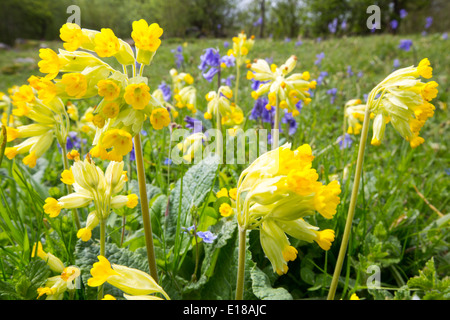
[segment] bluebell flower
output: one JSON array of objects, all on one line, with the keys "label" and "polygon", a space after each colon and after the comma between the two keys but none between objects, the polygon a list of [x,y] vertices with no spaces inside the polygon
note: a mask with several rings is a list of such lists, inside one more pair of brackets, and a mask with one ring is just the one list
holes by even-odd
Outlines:
[{"label": "bluebell flower", "polygon": [[449,33],[445,32],[443,33],[441,38],[443,39],[441,40],[447,40],[448,38],[448,34]]},{"label": "bluebell flower", "polygon": [[352,72],[352,68],[349,64],[349,66],[347,66],[347,73],[350,77],[354,75],[353,70]]},{"label": "bluebell flower", "polygon": [[346,30],[348,25],[347,26],[347,21],[345,20],[344,19],[341,23],[341,29],[345,31]]},{"label": "bluebell flower", "polygon": [[328,72],[327,71],[324,71],[320,72],[319,76],[316,81],[317,83],[317,85],[321,85],[322,84],[325,77],[328,76]]},{"label": "bluebell flower", "polygon": [[227,78],[223,79],[221,79],[221,82],[225,84],[227,86],[231,87],[232,85],[232,81],[235,80],[235,76],[233,75],[229,75]]},{"label": "bluebell flower", "polygon": [[359,71],[357,75],[358,78],[362,78],[363,76],[364,75],[362,71]]},{"label": "bluebell flower", "polygon": [[200,231],[196,233],[203,241],[203,242],[208,243],[213,243],[214,241],[217,237],[217,235],[215,235],[209,231],[204,231],[206,232]]},{"label": "bluebell flower", "polygon": [[71,131],[68,134],[67,140],[66,143],[66,149],[68,150],[77,149],[81,149],[82,144],[84,144],[88,141],[85,139],[81,139],[83,138],[78,137],[77,132]]},{"label": "bluebell flower", "polygon": [[323,40],[322,39],[321,37],[317,37],[316,40],[317,43],[319,43]]},{"label": "bluebell flower", "polygon": [[253,26],[256,27],[261,25],[263,21],[262,17],[259,17],[258,20],[253,23]]},{"label": "bluebell flower", "polygon": [[400,63],[399,59],[394,59],[393,64],[394,69],[396,69],[400,67]]},{"label": "bluebell flower", "polygon": [[291,42],[291,38],[287,37],[285,37],[284,42],[288,43]]},{"label": "bluebell flower", "polygon": [[173,163],[171,159],[166,157],[163,163],[165,165],[171,165]]},{"label": "bluebell flower", "polygon": [[228,48],[229,46],[229,42],[228,41],[224,41],[223,46],[225,47],[223,48]]},{"label": "bluebell flower", "polygon": [[207,72],[203,73],[202,74],[204,78],[205,79],[209,82],[213,82],[212,81],[215,75],[219,72],[219,68],[211,67]]},{"label": "bluebell flower", "polygon": [[331,96],[331,98],[330,100],[331,104],[334,104],[337,92],[337,88],[333,88],[326,91],[328,92],[325,92]]},{"label": "bluebell flower", "polygon": [[411,48],[411,47],[413,44],[412,40],[408,39],[401,39],[398,48],[405,51],[409,51]]},{"label": "bluebell flower", "polygon": [[184,57],[182,53],[183,50],[181,45],[176,48],[178,49],[172,49],[171,52],[174,53],[176,65],[177,65],[177,69],[178,67],[179,69],[184,61]]},{"label": "bluebell flower", "polygon": [[400,14],[400,18],[402,19],[407,18],[405,17],[409,14],[408,13],[405,9],[401,9],[399,13]]},{"label": "bluebell flower", "polygon": [[163,81],[158,87],[162,92],[163,93],[163,97],[164,101],[169,101],[171,98],[171,90],[169,86]]},{"label": "bluebell flower", "polygon": [[297,131],[298,125],[297,121],[295,119],[292,115],[291,113],[287,112],[286,111],[282,119],[281,120],[282,123],[287,124],[288,124],[288,131],[289,135],[293,135]]},{"label": "bluebell flower", "polygon": [[297,42],[296,40],[295,46],[299,46],[303,44],[304,43],[300,40],[298,40]]},{"label": "bluebell flower", "polygon": [[256,100],[253,108],[249,117],[250,120],[256,120],[261,119],[263,123],[269,123],[273,126],[275,113],[275,108],[271,108],[271,110],[267,110],[265,107],[268,103],[268,99],[265,97],[261,97]]},{"label": "bluebell flower", "polygon": [[341,150],[343,149],[350,148],[353,142],[353,141],[350,134],[346,133],[345,136],[339,136],[337,140]]},{"label": "bluebell flower", "polygon": [[320,52],[322,53],[316,55],[316,59],[317,58],[314,64],[316,65],[320,65],[325,56],[324,52]]},{"label": "bluebell flower", "polygon": [[426,20],[425,29],[426,29],[430,28],[433,22],[433,18],[430,16],[426,18]]},{"label": "bluebell flower", "polygon": [[336,17],[334,20],[333,18],[333,21],[328,24],[328,28],[330,32],[334,34],[337,30],[338,20]]},{"label": "bluebell flower", "polygon": [[394,21],[393,19],[390,23],[391,28],[394,30],[396,30],[398,27],[398,21],[394,19]]},{"label": "bluebell flower", "polygon": [[201,120],[196,119],[188,116],[187,115],[184,119],[185,124],[186,123],[185,127],[188,129],[194,130],[193,131],[193,133],[202,132],[203,132],[203,126]]},{"label": "bluebell flower", "polygon": [[235,57],[232,55],[229,56],[227,55],[220,57],[220,63],[224,63],[226,66],[227,67],[234,67],[235,65]]}]

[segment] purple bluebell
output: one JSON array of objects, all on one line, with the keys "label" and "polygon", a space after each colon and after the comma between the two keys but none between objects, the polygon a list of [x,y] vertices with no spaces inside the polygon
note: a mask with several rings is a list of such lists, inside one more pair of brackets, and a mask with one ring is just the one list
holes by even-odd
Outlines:
[{"label": "purple bluebell", "polygon": [[291,38],[287,37],[285,37],[284,42],[287,43],[291,42]]},{"label": "purple bluebell", "polygon": [[188,129],[194,130],[191,132],[195,133],[202,132],[203,130],[203,126],[201,120],[187,116],[184,118],[184,122],[187,124],[184,126]]},{"label": "purple bluebell", "polygon": [[340,136],[337,140],[341,150],[343,149],[350,148],[353,142],[351,135],[350,135],[346,133],[345,136]]},{"label": "purple bluebell", "polygon": [[337,92],[337,88],[333,88],[326,91],[328,92],[325,92],[331,96],[330,100],[331,104],[334,104],[336,97]]},{"label": "purple bluebell", "polygon": [[221,79],[221,82],[225,84],[227,86],[231,87],[232,85],[232,81],[235,80],[235,76],[233,75],[229,75],[227,78],[223,79]]},{"label": "purple bluebell", "polygon": [[347,73],[350,77],[354,75],[354,71],[353,73],[352,68],[349,64],[349,66],[347,66]]},{"label": "purple bluebell", "polygon": [[323,40],[322,39],[321,37],[317,37],[316,40],[317,43],[319,43]]},{"label": "purple bluebell", "polygon": [[295,46],[300,46],[304,43],[300,40],[299,40],[295,42]]},{"label": "purple bluebell", "polygon": [[394,59],[393,64],[394,69],[396,69],[400,67],[400,63],[399,59]]},{"label": "purple bluebell", "polygon": [[319,76],[316,81],[317,83],[317,85],[321,85],[322,84],[324,79],[328,76],[328,72],[327,71],[324,71],[320,72]]},{"label": "purple bluebell", "polygon": [[328,24],[328,28],[330,32],[334,34],[337,30],[338,20],[336,17],[334,20],[333,18],[333,21]]},{"label": "purple bluebell", "polygon": [[85,139],[81,139],[83,138],[78,137],[77,133],[78,132],[70,131],[67,138],[66,145],[67,150],[77,149],[81,149],[82,144],[84,144],[88,141]]},{"label": "purple bluebell", "polygon": [[362,78],[364,74],[362,71],[359,71],[357,75],[358,78]]},{"label": "purple bluebell", "polygon": [[398,27],[398,21],[394,19],[394,21],[393,19],[390,23],[391,28],[394,30],[396,30]]},{"label": "purple bluebell", "polygon": [[345,30],[344,31],[347,29],[348,25],[346,20],[343,20],[341,23],[341,30]]},{"label": "purple bluebell", "polygon": [[184,62],[184,57],[182,52],[183,52],[182,46],[181,45],[176,48],[178,49],[173,49],[170,51],[174,54],[175,60],[175,61],[177,68],[179,68],[181,67],[183,62]]},{"label": "purple bluebell", "polygon": [[166,157],[163,163],[165,165],[171,165],[173,163],[171,159]]},{"label": "purple bluebell", "polygon": [[169,86],[163,81],[158,87],[162,92],[163,93],[163,97],[164,101],[169,101],[171,98],[171,90]]},{"label": "purple bluebell", "polygon": [[259,17],[258,20],[253,23],[253,26],[256,27],[261,25],[263,21],[262,17]]},{"label": "purple bluebell", "polygon": [[433,22],[433,18],[430,16],[426,18],[426,20],[425,29],[429,29],[431,26]]},{"label": "purple bluebell", "polygon": [[449,33],[445,32],[443,33],[441,38],[443,39],[441,40],[447,40],[448,38],[448,34]]},{"label": "purple bluebell", "polygon": [[209,243],[213,243],[214,241],[217,237],[217,235],[215,235],[209,231],[204,231],[206,232],[200,231],[199,231],[196,233],[198,237],[199,237],[204,241],[202,242]]},{"label": "purple bluebell", "polygon": [[398,48],[405,51],[409,51],[411,48],[411,47],[413,44],[412,40],[408,39],[401,39]]},{"label": "purple bluebell", "polygon": [[225,64],[227,68],[228,67],[232,67],[235,66],[235,57],[232,55],[229,56],[227,55],[220,57],[220,62]]},{"label": "purple bluebell", "polygon": [[298,125],[297,121],[295,119],[292,115],[291,113],[287,112],[286,111],[282,119],[281,118],[281,122],[288,125],[288,131],[289,135],[293,135],[297,131]]},{"label": "purple bluebell", "polygon": [[265,107],[268,103],[268,99],[265,97],[261,97],[256,100],[253,108],[249,117],[249,119],[253,120],[257,120],[260,119],[264,123],[269,123],[272,125],[274,121],[275,112],[275,108],[271,108],[271,110],[267,110]]},{"label": "purple bluebell", "polygon": [[401,9],[399,13],[400,14],[400,18],[402,19],[407,18],[405,17],[409,14],[408,13],[405,9]]},{"label": "purple bluebell", "polygon": [[317,58],[314,64],[316,65],[320,65],[325,56],[324,52],[320,52],[322,53],[316,55],[316,59]]},{"label": "purple bluebell", "polygon": [[229,42],[228,41],[224,41],[223,46],[225,47],[223,48],[228,48],[229,46]]},{"label": "purple bluebell", "polygon": [[202,74],[204,78],[205,79],[209,82],[213,82],[212,81],[215,75],[219,72],[219,68],[217,67],[211,67],[207,72],[203,73]]}]

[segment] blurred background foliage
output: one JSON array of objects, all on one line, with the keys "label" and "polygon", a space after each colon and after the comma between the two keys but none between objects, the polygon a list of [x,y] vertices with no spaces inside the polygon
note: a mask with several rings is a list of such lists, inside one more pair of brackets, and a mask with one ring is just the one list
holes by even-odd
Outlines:
[{"label": "blurred background foliage", "polygon": [[[450,1],[444,0],[269,0],[84,0],[2,0],[0,11],[0,42],[10,45],[21,39],[53,40],[58,38],[60,26],[66,22],[71,13],[67,13],[67,6],[76,5],[81,8],[81,25],[85,28],[98,29],[106,27],[113,28],[118,37],[129,38],[132,21],[143,18],[151,22],[157,22],[164,28],[164,37],[190,38],[211,37],[229,37],[241,30],[258,37],[291,38],[308,38],[321,37],[331,34],[327,25],[337,18],[338,27],[345,21],[346,29],[338,28],[335,36],[354,35],[363,35],[371,32],[366,27],[366,21],[370,14],[366,13],[367,8],[374,4],[381,8],[381,29],[376,32],[389,33],[417,33],[423,31],[427,16],[432,16],[434,20],[429,32],[442,32],[450,29],[450,22],[446,16],[450,10]],[[408,11],[408,19],[400,19],[400,9]],[[388,24],[393,20],[399,21],[399,27],[395,30]]]}]

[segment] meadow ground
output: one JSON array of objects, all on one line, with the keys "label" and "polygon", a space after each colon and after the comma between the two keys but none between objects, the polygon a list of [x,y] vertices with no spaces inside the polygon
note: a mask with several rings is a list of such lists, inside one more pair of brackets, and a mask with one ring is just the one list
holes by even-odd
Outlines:
[{"label": "meadow ground", "polygon": [[[299,58],[295,71],[309,71],[313,80],[322,74],[323,80],[316,88],[310,104],[303,107],[296,119],[296,133],[288,134],[287,126],[281,135],[282,143],[287,140],[295,147],[305,143],[310,144],[315,154],[314,167],[318,169],[321,181],[339,180],[342,187],[341,202],[333,219],[314,218],[315,225],[335,230],[336,238],[330,250],[325,252],[316,246],[293,240],[298,250],[298,258],[289,264],[289,272],[281,277],[276,274],[261,249],[257,230],[250,232],[247,264],[246,299],[306,299],[311,298],[322,299],[326,297],[337,257],[348,208],[360,136],[351,136],[351,146],[342,150],[336,141],[344,131],[344,105],[348,100],[358,98],[363,101],[372,88],[394,70],[396,58],[400,67],[417,65],[422,58],[429,58],[433,68],[433,80],[439,83],[435,114],[420,132],[426,142],[413,150],[390,125],[386,130],[385,140],[379,147],[367,146],[360,191],[346,259],[337,292],[339,298],[348,299],[353,292],[363,299],[411,299],[415,292],[422,298],[449,299],[449,284],[445,277],[449,275],[448,222],[450,169],[449,140],[448,77],[450,73],[449,42],[438,34],[405,36],[379,35],[314,40],[306,39],[300,43],[257,38],[248,58],[269,59],[279,66],[292,54]],[[59,197],[65,193],[59,178],[63,169],[58,148],[55,143],[33,169],[26,168],[19,160],[3,160],[1,171],[2,204],[0,223],[0,297],[16,299],[36,299],[36,287],[42,284],[43,275],[38,272],[40,266],[30,266],[30,254],[33,243],[45,238],[47,247],[66,263],[81,266],[86,280],[96,256],[76,236],[68,213],[58,221],[43,220],[42,205],[47,196]],[[144,152],[152,211],[159,211],[152,218],[162,286],[173,299],[232,299],[235,285],[236,255],[236,225],[219,224],[211,226],[221,240],[200,249],[200,265],[194,279],[192,275],[198,258],[194,243],[178,242],[170,228],[165,229],[163,220],[167,195],[179,195],[179,180],[190,166],[168,166],[164,161],[168,154],[167,131],[153,132],[146,123],[147,135],[143,136]],[[192,74],[198,94],[197,118],[201,119],[206,108],[205,94],[217,87],[216,80],[210,83],[203,78],[198,67],[204,49],[214,47],[226,54],[225,41],[231,43],[231,39],[213,39],[195,40],[169,39],[163,41],[151,65],[144,70],[152,92],[163,81],[170,84],[169,70],[173,68]],[[108,252],[121,263],[144,269],[142,256],[144,249],[142,222],[139,212],[114,213],[108,221]],[[41,75],[37,66],[40,43],[28,42],[16,49],[0,51],[0,93],[13,86],[25,84],[30,75]],[[185,187],[203,191],[198,207],[205,205],[217,211],[217,204],[206,196],[211,189],[216,193],[221,187],[234,188],[243,166],[231,165],[223,167],[219,176],[203,187],[195,178],[196,170],[183,181]],[[244,66],[240,71],[239,104],[248,118],[254,104]],[[370,266],[377,266],[380,271],[381,289],[367,290],[367,284],[372,272]],[[86,299],[95,296],[91,288],[84,287],[68,298]],[[180,45],[185,59],[180,68],[175,65],[174,52]],[[410,51],[398,49],[401,38],[414,41]],[[236,73],[236,68],[222,70],[222,80]],[[246,129],[260,124],[256,121],[246,119]],[[60,43],[48,41],[47,46],[56,49],[61,47]],[[80,103],[80,110],[87,108],[93,101]],[[130,174],[130,187],[136,186],[135,177]],[[194,116],[183,109],[180,119],[187,115]],[[123,239],[122,221],[127,221]],[[437,282],[430,281],[432,274],[438,278]],[[83,222],[88,212],[81,211]],[[322,52],[324,58],[318,63],[318,57]]]}]

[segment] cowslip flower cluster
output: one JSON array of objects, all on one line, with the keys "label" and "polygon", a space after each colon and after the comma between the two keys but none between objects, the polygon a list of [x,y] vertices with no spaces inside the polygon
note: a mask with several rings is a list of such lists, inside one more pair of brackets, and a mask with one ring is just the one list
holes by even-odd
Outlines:
[{"label": "cowslip flower cluster", "polygon": [[236,209],[237,188],[232,188],[228,190],[227,188],[222,188],[216,193],[216,197],[219,199],[223,197],[229,199],[230,203],[226,202],[223,202],[219,207],[219,212],[223,217],[227,217],[231,216],[235,213]]},{"label": "cowslip flower cluster", "polygon": [[40,97],[34,86],[36,76],[29,78],[30,85],[23,85],[12,91],[11,101],[14,107],[13,111],[13,115],[28,118],[27,122],[32,122],[31,124],[21,125],[16,128],[12,127],[7,127],[7,141],[10,142],[19,139],[25,139],[17,145],[5,149],[5,155],[11,160],[19,154],[29,153],[22,159],[23,163],[31,168],[35,167],[37,159],[41,157],[51,146],[56,137],[60,144],[66,141],[68,133],[68,117],[62,99],[56,96],[46,97]]},{"label": "cowslip flower cluster", "polygon": [[151,294],[160,293],[169,301],[170,298],[160,285],[159,286],[153,278],[149,274],[137,269],[127,267],[122,265],[112,264],[103,256],[101,255],[97,257],[99,261],[95,263],[90,271],[92,277],[88,279],[87,284],[92,287],[97,287],[102,285],[106,282],[119,289],[125,293],[125,298],[130,299],[162,299]]},{"label": "cowslip flower cluster", "polygon": [[381,82],[370,92],[367,103],[370,109],[374,114],[372,145],[380,145],[383,139],[387,122],[391,124],[396,130],[405,140],[409,142],[411,147],[414,148],[425,142],[423,138],[419,136],[421,128],[423,127],[427,119],[433,116],[435,107],[429,102],[436,97],[438,92],[438,83],[434,81],[424,82],[419,78],[430,79],[432,76],[432,68],[428,59],[422,59],[417,67],[413,66],[396,70],[387,77]]},{"label": "cowslip flower cluster", "polygon": [[40,258],[45,261],[52,271],[59,273],[59,275],[48,278],[44,287],[39,287],[37,290],[38,295],[37,299],[46,294],[46,300],[62,300],[66,291],[75,290],[75,283],[79,278],[81,274],[80,270],[76,267],[73,266],[65,267],[63,262],[53,254],[45,252],[41,242],[39,242],[33,245],[32,257],[38,256]]},{"label": "cowslip flower cluster", "polygon": [[328,251],[334,239],[334,231],[330,229],[319,231],[319,228],[308,223],[304,218],[313,214],[317,211],[326,219],[333,218],[340,200],[339,195],[341,191],[339,183],[335,180],[326,185],[318,181],[318,173],[311,167],[314,157],[310,146],[306,144],[301,146],[295,150],[291,150],[290,145],[286,144],[260,156],[246,169],[242,172],[238,182],[237,191],[237,220],[241,230],[259,229],[261,246],[272,265],[274,271],[280,275],[285,274],[288,270],[287,262],[296,259],[297,251],[290,243],[286,233],[295,238],[309,242],[315,242],[323,249]]},{"label": "cowslip flower cluster", "polygon": [[171,69],[170,74],[172,79],[174,104],[176,108],[182,109],[186,107],[190,111],[195,114],[197,111],[196,107],[197,105],[196,98],[197,100],[197,90],[193,85],[194,79],[189,73],[181,72],[180,73],[175,69]]},{"label": "cowslip flower cluster", "polygon": [[235,59],[235,63],[238,68],[245,62],[248,54],[253,47],[254,43],[254,38],[253,34],[250,38],[247,38],[247,36],[242,30],[242,32],[237,35],[237,36],[232,38],[233,46],[233,47],[228,50],[227,55],[229,56],[233,55]]},{"label": "cowslip flower cluster", "polygon": [[296,106],[299,101],[302,101],[304,105],[308,105],[311,101],[309,89],[316,89],[316,81],[310,81],[310,76],[309,72],[297,73],[288,76],[294,69],[297,63],[297,59],[294,55],[287,59],[285,63],[278,67],[274,64],[270,65],[265,59],[258,59],[253,63],[248,66],[247,79],[253,79],[261,82],[258,88],[252,92],[252,96],[255,100],[267,93],[268,95],[268,103],[265,108],[269,110],[273,107],[279,107],[296,116],[299,112]]},{"label": "cowslip flower cluster", "polygon": [[123,171],[124,162],[110,162],[105,172],[104,172],[88,157],[82,162],[76,152],[71,152],[67,155],[75,160],[72,166],[68,170],[64,170],[61,175],[61,181],[68,185],[72,185],[74,192],[70,194],[57,199],[50,197],[45,200],[44,211],[52,218],[57,217],[60,213],[62,209],[69,209],[87,207],[94,203],[95,209],[88,215],[86,226],[78,230],[77,237],[87,242],[92,237],[92,230],[102,221],[108,217],[112,209],[118,209],[124,207],[133,208],[137,206],[138,202],[138,198],[136,194],[123,195],[119,195],[123,188],[127,179],[126,171]]},{"label": "cowslip flower cluster", "polygon": [[347,120],[347,133],[356,135],[360,134],[362,128],[362,124],[360,123],[364,121],[365,110],[366,106],[360,99],[351,99],[345,104],[344,109],[344,115]]},{"label": "cowslip flower cluster", "polygon": [[[135,42],[136,54],[128,43],[117,37],[111,29],[103,27],[100,31],[81,28],[76,24],[66,23],[60,30],[60,37],[64,42],[63,46],[67,50],[59,50],[59,54],[48,48],[41,49],[39,66],[41,72],[47,75],[36,82],[39,94],[45,96],[56,95],[64,99],[84,99],[97,96],[102,99],[93,111],[92,122],[96,128],[96,134],[91,151],[92,157],[98,157],[104,160],[119,161],[132,150],[132,138],[140,132],[145,120],[149,119],[154,129],[158,130],[170,124],[170,114],[157,100],[152,98],[147,78],[142,76],[143,66],[150,64],[161,43],[160,37],[164,31],[155,23],[148,25],[146,20],[133,21],[131,36]],[[123,70],[116,70],[100,58],[114,57],[121,66]],[[133,70],[132,76],[128,77],[128,69],[130,65]],[[136,70],[136,63],[142,64],[138,74]],[[56,77],[61,73],[61,79]]]},{"label": "cowslip flower cluster", "polygon": [[208,92],[205,97],[208,102],[207,106],[207,110],[204,114],[204,118],[210,120],[214,115],[215,117],[218,113],[221,117],[221,124],[232,126],[235,125],[239,125],[243,123],[244,117],[242,109],[238,106],[230,101],[233,95],[232,90],[227,86],[220,86],[217,92],[213,91]]}]

